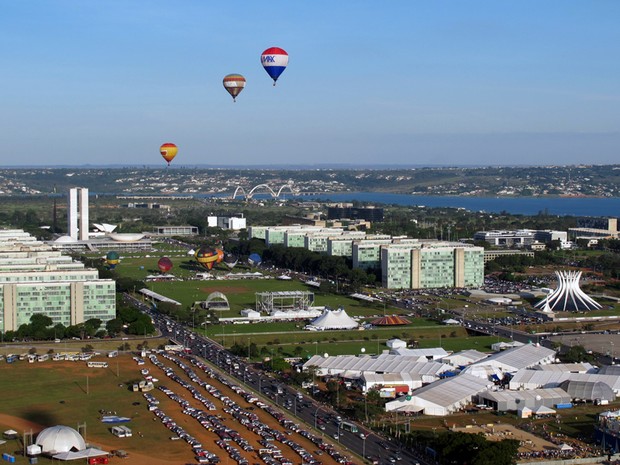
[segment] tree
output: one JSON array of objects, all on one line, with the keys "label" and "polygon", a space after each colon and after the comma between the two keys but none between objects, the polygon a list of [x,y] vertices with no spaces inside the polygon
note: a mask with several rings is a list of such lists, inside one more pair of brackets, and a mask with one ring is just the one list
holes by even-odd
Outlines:
[{"label": "tree", "polygon": [[94,336],[97,331],[101,326],[102,324],[102,320],[97,318],[92,318],[90,319],[85,321],[83,325],[84,326],[84,330],[87,335],[91,337]]},{"label": "tree", "polygon": [[121,319],[119,318],[115,318],[106,322],[106,329],[108,333],[111,337],[116,337],[122,330],[123,323]]}]

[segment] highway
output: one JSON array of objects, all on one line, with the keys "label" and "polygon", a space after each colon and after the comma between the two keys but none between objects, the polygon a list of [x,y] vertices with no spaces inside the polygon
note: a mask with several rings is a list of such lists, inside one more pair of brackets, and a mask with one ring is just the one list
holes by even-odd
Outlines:
[{"label": "highway", "polygon": [[[328,405],[321,403],[290,386],[285,384],[250,364],[244,359],[233,355],[216,342],[193,333],[185,327],[161,315],[152,312],[141,302],[140,308],[151,316],[155,325],[163,336],[191,349],[193,355],[201,357],[227,374],[241,384],[275,403],[293,419],[297,418],[316,430],[320,434],[330,438],[330,442],[338,443],[361,457],[365,457],[369,463],[384,465],[399,463],[410,465],[426,463],[411,451],[402,449],[397,442],[380,436],[350,419],[344,419]],[[354,425],[359,429],[356,433],[344,430],[342,420]]]}]

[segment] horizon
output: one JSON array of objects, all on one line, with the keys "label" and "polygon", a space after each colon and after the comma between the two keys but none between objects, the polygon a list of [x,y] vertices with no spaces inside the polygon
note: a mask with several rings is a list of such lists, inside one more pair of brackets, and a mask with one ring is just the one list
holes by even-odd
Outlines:
[{"label": "horizon", "polygon": [[376,170],[381,169],[385,170],[410,169],[457,169],[516,168],[582,168],[608,166],[620,166],[620,163],[589,163],[567,164],[516,164],[506,165],[498,164],[472,165],[442,164],[365,164],[343,163],[318,163],[313,165],[307,164],[257,164],[253,165],[199,164],[178,164],[168,167],[156,163],[144,164],[109,164],[53,165],[48,164],[32,165],[6,165],[0,168],[0,171],[14,169],[110,169],[141,168],[171,170],[179,170],[192,168],[207,169],[238,169],[252,170],[256,169],[297,170],[339,169],[346,170]]}]

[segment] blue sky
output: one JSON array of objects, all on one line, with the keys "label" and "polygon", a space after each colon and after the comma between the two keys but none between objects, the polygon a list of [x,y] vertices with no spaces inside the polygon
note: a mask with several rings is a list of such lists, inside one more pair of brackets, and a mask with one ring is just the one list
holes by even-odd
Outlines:
[{"label": "blue sky", "polygon": [[[8,165],[163,164],[158,151],[162,142],[174,142],[180,147],[174,165],[210,164],[225,165],[346,163],[353,164],[477,165],[619,163],[620,139],[620,4],[617,0],[581,1],[566,0],[474,1],[326,1],[214,2],[203,0],[0,0],[3,23],[0,51],[3,61],[0,94],[2,138]],[[260,64],[261,51],[274,45],[289,52],[290,64],[274,88]],[[247,78],[246,88],[234,103],[221,84],[224,74],[241,73]]]}]

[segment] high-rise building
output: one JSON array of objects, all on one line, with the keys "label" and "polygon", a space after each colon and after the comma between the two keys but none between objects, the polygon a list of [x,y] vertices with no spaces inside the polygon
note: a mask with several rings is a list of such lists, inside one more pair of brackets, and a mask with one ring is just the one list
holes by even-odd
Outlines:
[{"label": "high-rise building", "polygon": [[381,246],[381,256],[382,286],[391,289],[405,289],[458,288],[468,288],[482,286],[484,278],[484,249],[480,247],[475,247],[445,243],[421,243],[417,245],[407,244],[392,244]]},{"label": "high-rise building", "polygon": [[86,241],[89,239],[89,210],[88,189],[80,187],[70,188],[68,200],[68,234],[72,239]]},{"label": "high-rise building", "polygon": [[116,317],[116,293],[115,280],[99,278],[97,269],[84,268],[84,263],[73,261],[69,256],[65,256],[21,230],[0,230],[0,332],[18,329],[20,325],[29,323],[33,314],[42,314],[50,317],[54,324],[60,323],[66,326],[79,324],[95,317],[104,323]]}]

